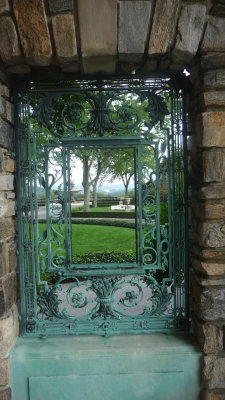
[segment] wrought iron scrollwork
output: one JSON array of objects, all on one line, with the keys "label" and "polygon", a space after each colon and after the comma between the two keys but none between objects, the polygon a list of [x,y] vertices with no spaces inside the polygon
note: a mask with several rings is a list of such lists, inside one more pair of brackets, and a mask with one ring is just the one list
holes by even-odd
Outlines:
[{"label": "wrought iron scrollwork", "polygon": [[[101,334],[106,335],[114,333],[184,330],[188,324],[188,312],[185,307],[186,285],[187,242],[186,223],[187,210],[185,142],[186,138],[182,131],[185,124],[183,108],[183,84],[173,78],[150,78],[133,76],[112,78],[80,79],[72,81],[29,82],[17,96],[19,114],[17,138],[18,162],[18,223],[21,236],[19,254],[21,269],[21,285],[23,289],[21,311],[23,322],[23,333],[29,335],[53,333],[74,334]],[[69,196],[70,178],[70,153],[75,140],[92,141],[92,148],[97,148],[96,141],[114,139],[118,147],[122,137],[127,140],[128,148],[131,138],[139,144],[135,147],[136,199],[136,262],[125,266],[117,263],[112,267],[102,262],[101,266],[73,264],[71,233],[71,200]],[[38,211],[38,189],[45,193],[46,222],[41,227]],[[162,200],[163,189],[166,193],[166,201]],[[162,202],[167,203],[164,216]]]}]

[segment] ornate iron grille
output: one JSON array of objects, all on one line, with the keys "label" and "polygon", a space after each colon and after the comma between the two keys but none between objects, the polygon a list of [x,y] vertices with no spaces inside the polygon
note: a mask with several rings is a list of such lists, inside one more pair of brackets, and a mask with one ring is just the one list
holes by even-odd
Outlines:
[{"label": "ornate iron grille", "polygon": [[[15,94],[17,118],[17,184],[19,243],[22,331],[22,335],[71,334],[111,334],[131,332],[171,331],[183,331],[188,329],[187,282],[187,209],[185,99],[185,79],[180,75],[163,78],[138,77],[134,76],[96,79],[77,79],[73,81],[27,82],[21,83]],[[72,222],[70,189],[71,159],[73,152],[83,150],[91,152],[101,149],[127,149],[131,149],[134,161],[135,191],[135,224],[136,258],[131,262],[74,263],[72,245]],[[46,221],[42,230],[39,213],[38,192],[40,186],[45,193]],[[161,202],[163,191],[166,198],[166,218],[162,214]]]}]

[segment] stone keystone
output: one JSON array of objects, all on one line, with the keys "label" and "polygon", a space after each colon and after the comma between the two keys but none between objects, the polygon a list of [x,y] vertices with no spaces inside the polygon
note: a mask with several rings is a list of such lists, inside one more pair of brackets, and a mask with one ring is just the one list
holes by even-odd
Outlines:
[{"label": "stone keystone", "polygon": [[30,64],[33,65],[45,66],[50,64],[52,53],[50,38],[44,9],[43,0],[35,0],[31,1],[27,0],[14,0],[13,4],[14,8],[14,13],[16,18],[21,42],[25,56]]},{"label": "stone keystone", "polygon": [[80,28],[81,44],[81,48],[83,57],[94,56],[109,56],[116,55],[117,51],[117,0],[112,0],[108,1],[102,0],[78,0],[78,11]]},{"label": "stone keystone", "polygon": [[75,61],[77,57],[77,52],[76,41],[75,30],[74,19],[71,14],[64,14],[53,17],[52,21],[52,25],[57,57],[59,62],[62,63],[66,62]]}]

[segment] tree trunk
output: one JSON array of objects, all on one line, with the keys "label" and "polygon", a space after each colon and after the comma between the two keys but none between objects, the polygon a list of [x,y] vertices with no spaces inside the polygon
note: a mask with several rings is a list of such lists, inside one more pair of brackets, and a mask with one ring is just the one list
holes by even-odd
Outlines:
[{"label": "tree trunk", "polygon": [[93,204],[94,208],[97,208],[97,183],[96,181],[93,185]]},{"label": "tree trunk", "polygon": [[83,158],[83,180],[82,184],[84,191],[84,210],[85,212],[89,211],[90,193],[90,184],[89,179],[90,167],[89,162],[89,158],[88,156]]}]

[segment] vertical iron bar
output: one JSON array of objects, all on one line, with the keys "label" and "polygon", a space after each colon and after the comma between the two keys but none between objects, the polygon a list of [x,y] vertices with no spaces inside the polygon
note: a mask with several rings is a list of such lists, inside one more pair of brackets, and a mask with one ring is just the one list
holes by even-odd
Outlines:
[{"label": "vertical iron bar", "polygon": [[139,205],[138,201],[139,187],[139,185],[137,189],[137,181],[138,183],[137,174],[137,165],[138,167],[137,160],[137,147],[135,147],[133,151],[134,157],[134,192],[135,212],[135,228],[136,248],[136,262],[137,262],[142,265],[142,261],[139,256],[139,249],[142,245],[142,244],[138,239],[139,226],[143,226],[142,225],[141,221],[139,221],[138,214]]},{"label": "vertical iron bar", "polygon": [[49,155],[49,151],[47,147],[45,147],[45,181],[46,201],[46,219],[47,239],[47,244],[48,264],[48,271],[49,269],[50,271],[52,262],[51,261],[52,256],[51,255],[51,230],[50,223],[51,225],[50,214],[50,206],[49,202],[50,198],[49,181],[49,168],[48,164],[49,160],[48,161]]},{"label": "vertical iron bar", "polygon": [[64,212],[65,232],[65,239],[66,259],[66,264],[67,266],[69,262],[68,247],[68,217],[67,213],[68,201],[68,189],[67,170],[67,166],[68,148],[67,150],[64,146],[62,149],[63,161],[63,177],[64,197]]},{"label": "vertical iron bar", "polygon": [[156,234],[157,252],[157,265],[161,267],[161,252],[160,223],[160,191],[159,187],[160,183],[159,174],[159,142],[158,142],[156,143],[155,144],[155,149],[156,169],[156,182],[155,186],[156,194],[156,222],[155,220],[156,226]]},{"label": "vertical iron bar", "polygon": [[139,223],[139,255],[141,264],[143,264],[143,241],[142,222],[142,161],[141,156],[142,158],[142,152],[141,145],[138,145],[137,152],[138,172],[138,211],[139,219],[138,217]]}]

